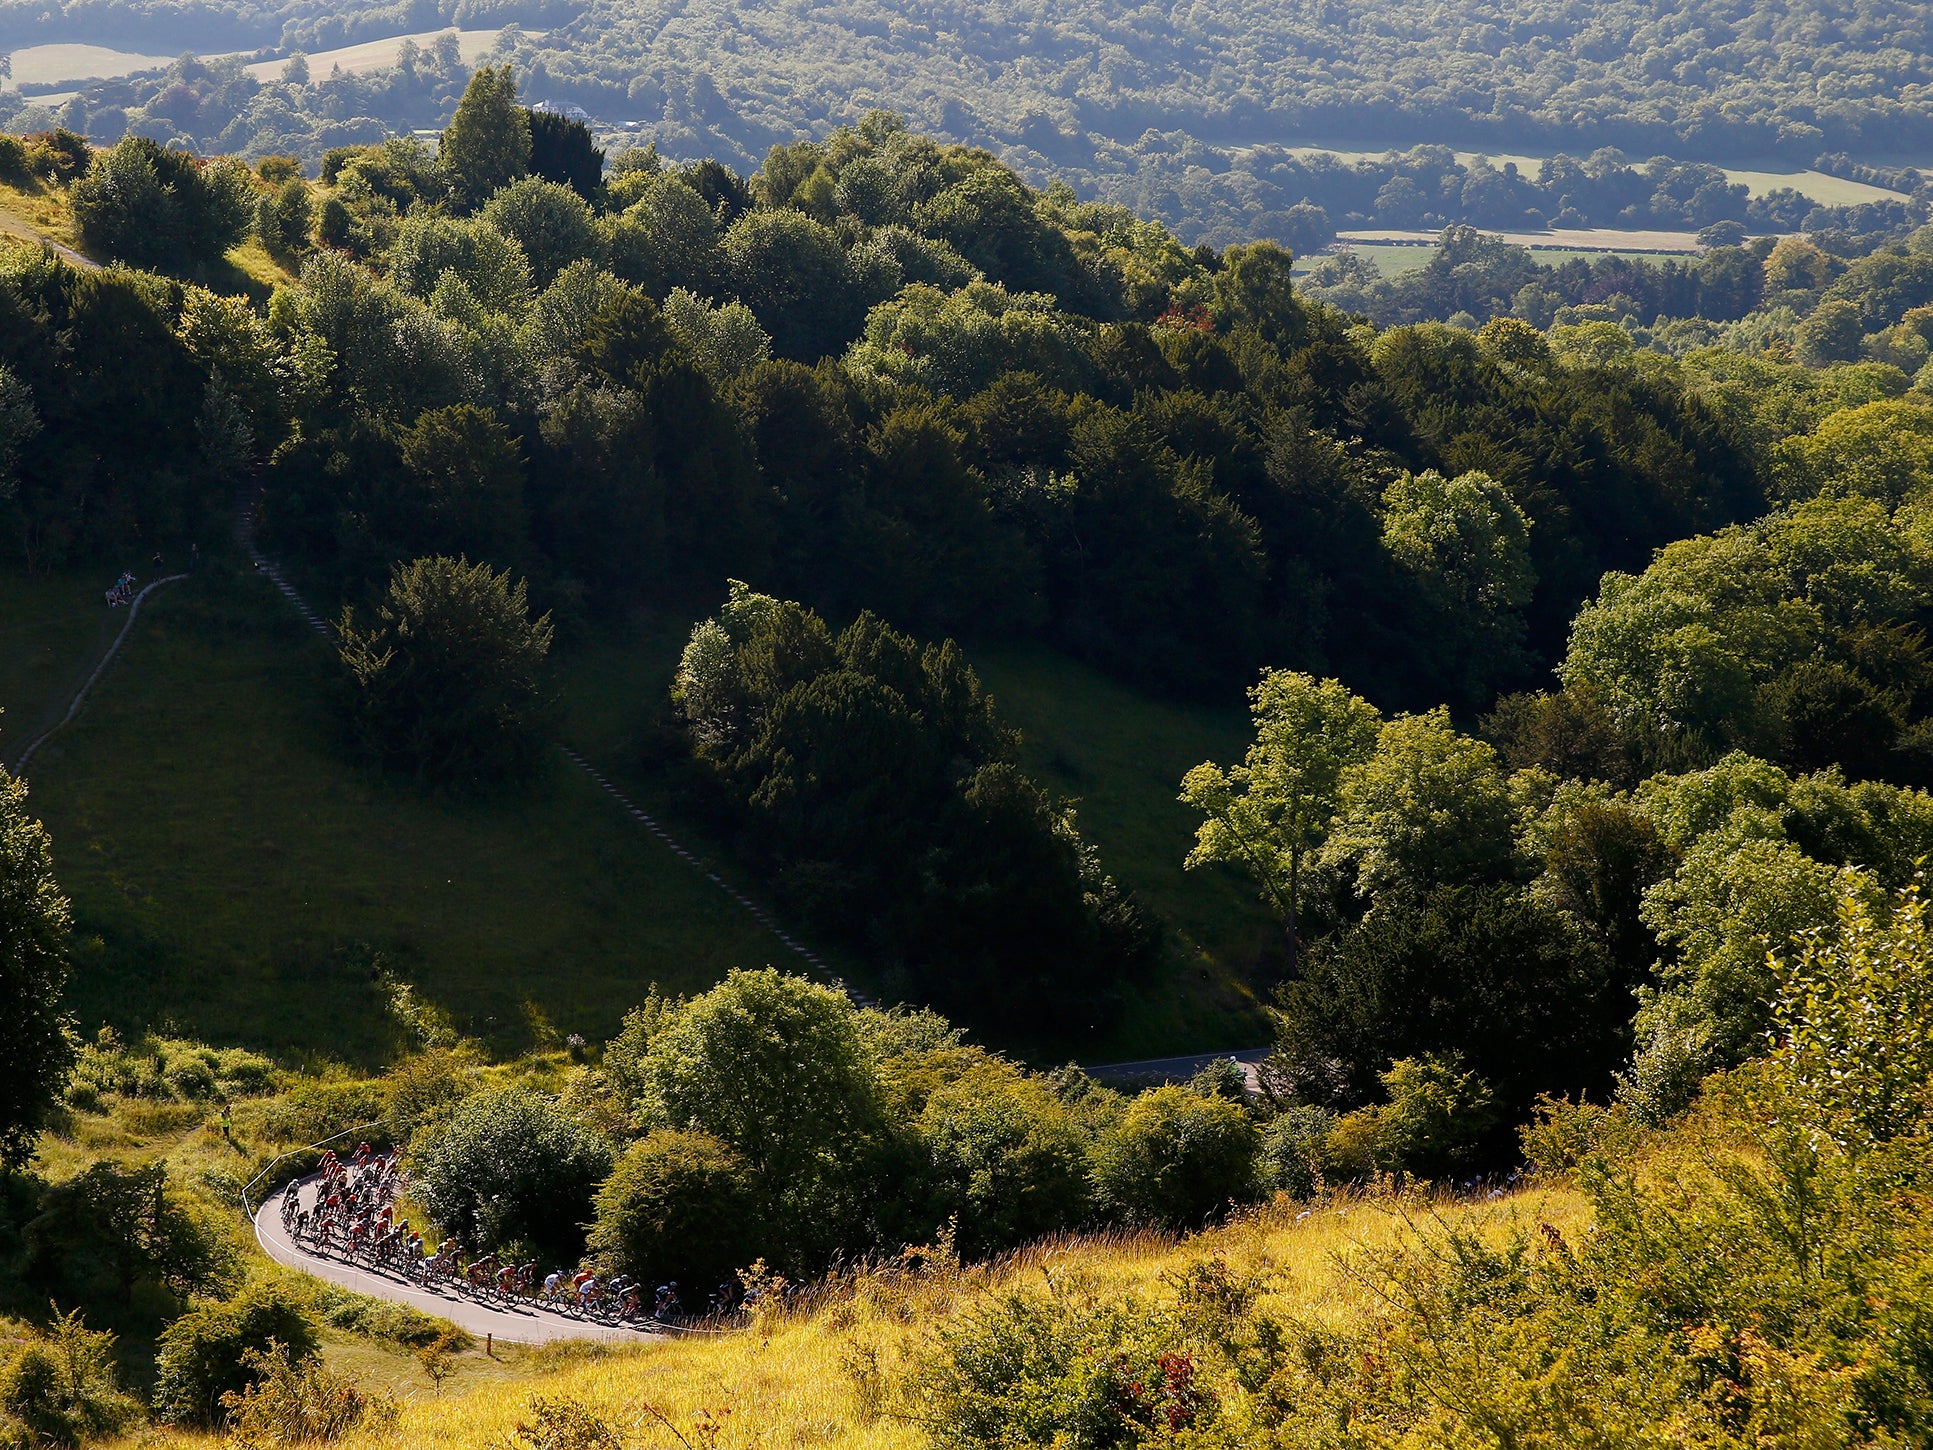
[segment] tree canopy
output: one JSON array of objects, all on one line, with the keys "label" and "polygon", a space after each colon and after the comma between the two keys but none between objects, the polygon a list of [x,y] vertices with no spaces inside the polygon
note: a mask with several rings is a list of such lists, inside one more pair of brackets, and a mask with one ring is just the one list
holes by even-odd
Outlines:
[{"label": "tree canopy", "polygon": [[44,828],[27,814],[25,783],[0,771],[0,1063],[0,1167],[18,1168],[31,1158],[41,1126],[65,1086],[76,1053],[62,1000],[68,969],[69,906],[54,877],[49,842]]}]

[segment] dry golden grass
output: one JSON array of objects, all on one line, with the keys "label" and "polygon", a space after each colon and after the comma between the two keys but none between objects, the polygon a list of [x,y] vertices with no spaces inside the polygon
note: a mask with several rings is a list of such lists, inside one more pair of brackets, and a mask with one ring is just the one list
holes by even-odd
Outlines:
[{"label": "dry golden grass", "polygon": [[[533,1350],[499,1349],[496,1362],[465,1355],[462,1370],[436,1395],[409,1360],[365,1346],[331,1348],[331,1363],[398,1402],[394,1422],[365,1429],[340,1442],[344,1450],[509,1446],[536,1397],[569,1398],[648,1445],[713,1444],[720,1450],[917,1450],[927,1439],[916,1427],[894,1416],[873,1385],[891,1383],[937,1327],[994,1293],[1054,1279],[1105,1296],[1159,1297],[1166,1277],[1203,1255],[1219,1254],[1236,1270],[1270,1270],[1277,1306],[1301,1319],[1347,1324],[1365,1313],[1364,1292],[1346,1266],[1367,1252],[1397,1246],[1432,1224],[1502,1236],[1547,1222],[1572,1233],[1586,1214],[1578,1195],[1562,1187],[1526,1190],[1485,1204],[1365,1195],[1307,1209],[1285,1201],[1226,1227],[1186,1239],[1120,1233],[1041,1245],[990,1268],[913,1272],[891,1269],[851,1276],[811,1295],[810,1302],[745,1331],[630,1348],[563,1346]],[[150,1432],[143,1444],[173,1447],[214,1446],[214,1437]]]},{"label": "dry golden grass", "polygon": [[35,183],[27,188],[0,183],[0,232],[31,245],[38,245],[42,238],[70,247],[76,246],[72,212],[65,192],[60,186]]},{"label": "dry golden grass", "polygon": [[291,281],[294,274],[266,250],[257,239],[252,237],[227,254],[226,261],[233,270],[234,280],[241,282],[246,292],[257,300],[263,299],[277,286]]}]

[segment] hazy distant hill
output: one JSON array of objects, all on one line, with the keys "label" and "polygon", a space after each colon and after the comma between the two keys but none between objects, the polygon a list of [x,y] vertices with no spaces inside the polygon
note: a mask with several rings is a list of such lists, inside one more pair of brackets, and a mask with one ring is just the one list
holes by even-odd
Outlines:
[{"label": "hazy distant hill", "polygon": [[443,25],[552,27],[544,42],[526,47],[536,95],[579,103],[601,118],[674,122],[754,161],[768,144],[885,105],[942,134],[1025,147],[1047,163],[1080,164],[1153,131],[1222,144],[1304,137],[1412,144],[1423,139],[1494,148],[1614,146],[1699,160],[1779,153],[1803,162],[1830,148],[1870,153],[1932,148],[1933,11],[1905,0],[1645,3],[1641,0],[1439,0],[1401,5],[1382,0],[1249,0],[1165,6],[1014,0],[741,5],[721,0],[422,0],[349,7],[274,0],[12,0],[0,8],[0,44],[77,40],[211,51],[272,44],[310,49]]}]

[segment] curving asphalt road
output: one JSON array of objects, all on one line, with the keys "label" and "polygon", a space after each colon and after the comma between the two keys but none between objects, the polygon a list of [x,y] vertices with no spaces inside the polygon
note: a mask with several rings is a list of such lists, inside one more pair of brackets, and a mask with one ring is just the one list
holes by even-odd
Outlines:
[{"label": "curving asphalt road", "polygon": [[1170,1082],[1185,1081],[1210,1063],[1231,1058],[1243,1067],[1251,1096],[1260,1092],[1258,1066],[1270,1055],[1272,1048],[1258,1048],[1216,1052],[1169,1058],[1086,1066],[1085,1070],[1100,1081],[1163,1078]]},{"label": "curving asphalt road", "polygon": [[[425,1288],[392,1273],[380,1272],[314,1253],[295,1243],[283,1228],[280,1215],[281,1194],[272,1194],[254,1214],[253,1222],[258,1242],[274,1261],[349,1289],[446,1319],[474,1335],[513,1343],[534,1344],[573,1339],[643,1343],[670,1337],[664,1332],[589,1322],[533,1306],[493,1307],[453,1292]],[[315,1178],[301,1180],[297,1190],[308,1195]]]}]

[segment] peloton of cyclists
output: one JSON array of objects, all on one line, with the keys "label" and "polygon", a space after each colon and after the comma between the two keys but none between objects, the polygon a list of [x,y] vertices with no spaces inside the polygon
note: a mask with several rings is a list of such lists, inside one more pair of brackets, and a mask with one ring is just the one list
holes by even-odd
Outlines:
[{"label": "peloton of cyclists", "polygon": [[[405,1184],[398,1155],[379,1153],[366,1141],[344,1158],[331,1149],[323,1153],[312,1189],[300,1181],[283,1189],[279,1211],[283,1229],[295,1243],[431,1285],[503,1300],[529,1299],[607,1321],[677,1321],[686,1317],[678,1282],[660,1284],[646,1313],[646,1284],[623,1272],[605,1280],[592,1268],[552,1271],[539,1282],[537,1262],[509,1263],[492,1253],[469,1255],[457,1235],[447,1236],[434,1252],[398,1209],[397,1196]],[[740,1299],[737,1285],[728,1279],[709,1295],[709,1313],[716,1318],[730,1313]],[[742,1305],[750,1308],[756,1296],[746,1293]]]}]

